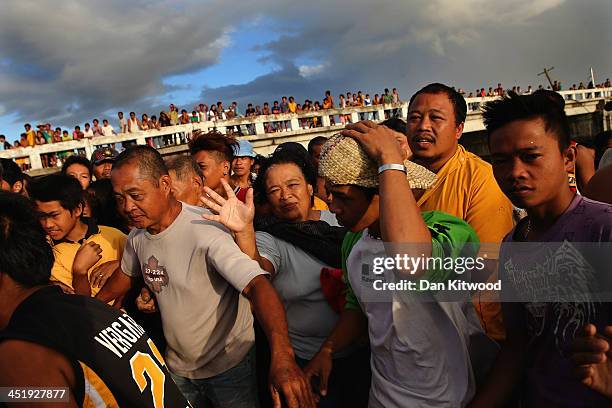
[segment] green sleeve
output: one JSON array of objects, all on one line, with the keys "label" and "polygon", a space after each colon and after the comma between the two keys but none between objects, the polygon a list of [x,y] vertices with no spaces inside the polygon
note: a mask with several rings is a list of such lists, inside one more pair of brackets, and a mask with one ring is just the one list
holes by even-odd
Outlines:
[{"label": "green sleeve", "polygon": [[346,263],[348,257],[353,247],[362,236],[362,231],[356,233],[349,231],[345,236],[341,248],[341,254],[343,277],[346,287],[345,299],[346,299],[345,309],[349,309],[361,311],[361,308],[353,291],[348,277],[348,273]]},{"label": "green sleeve", "polygon": [[[475,257],[478,252],[480,244],[478,237],[470,225],[466,222],[458,218],[446,213],[437,211],[429,211],[421,213],[423,218],[430,231],[432,238],[432,258],[444,258]],[[433,282],[443,282],[449,280],[456,272],[452,269],[438,268],[434,268],[427,271],[421,278]]]}]

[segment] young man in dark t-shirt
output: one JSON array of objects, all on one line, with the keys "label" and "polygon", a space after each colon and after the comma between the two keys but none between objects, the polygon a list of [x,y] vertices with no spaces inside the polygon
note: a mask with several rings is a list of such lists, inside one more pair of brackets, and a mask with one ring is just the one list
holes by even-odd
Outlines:
[{"label": "young man in dark t-shirt", "polygon": [[[58,390],[52,397],[50,407],[108,406],[113,407],[190,407],[172,379],[161,354],[142,328],[129,315],[115,310],[94,299],[84,296],[64,294],[58,287],[48,285],[54,254],[32,204],[26,199],[15,194],[0,192],[0,304],[0,383],[4,387],[32,387]],[[24,399],[5,400],[8,406],[21,406]]]},{"label": "young man in dark t-shirt", "polygon": [[604,251],[612,239],[612,206],[576,195],[567,184],[567,172],[575,163],[575,149],[570,146],[569,123],[564,110],[564,101],[553,91],[537,91],[531,95],[520,95],[510,92],[508,97],[487,104],[484,113],[484,121],[488,131],[494,176],[500,187],[516,207],[524,208],[528,214],[505,238],[501,249],[499,274],[501,278],[504,322],[506,326],[507,339],[489,376],[489,380],[473,400],[471,407],[502,406],[523,378],[518,394],[525,407],[563,406],[572,407],[610,406],[610,402],[600,392],[588,387],[573,375],[573,367],[569,354],[574,339],[581,334],[584,326],[590,324],[599,331],[612,322],[612,309],[603,296],[609,283],[609,251]]}]

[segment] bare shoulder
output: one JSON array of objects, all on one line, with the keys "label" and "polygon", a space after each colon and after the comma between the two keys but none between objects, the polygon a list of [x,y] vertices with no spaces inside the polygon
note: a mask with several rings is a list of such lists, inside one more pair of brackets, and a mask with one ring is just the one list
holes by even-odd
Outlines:
[{"label": "bare shoulder", "polygon": [[60,353],[47,347],[27,341],[10,339],[0,342],[0,383],[6,386],[53,386],[74,388],[76,381],[74,370],[67,358]]}]

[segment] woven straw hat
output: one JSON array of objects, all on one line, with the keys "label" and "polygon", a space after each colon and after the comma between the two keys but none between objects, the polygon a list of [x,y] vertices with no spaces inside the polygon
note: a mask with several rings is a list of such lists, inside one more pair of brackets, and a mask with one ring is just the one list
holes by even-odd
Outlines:
[{"label": "woven straw hat", "polygon": [[[378,179],[377,166],[367,155],[354,139],[337,134],[331,137],[322,147],[319,165],[319,176],[325,177],[331,183],[335,185],[355,185],[368,188],[378,187]],[[436,174],[413,162],[407,160],[403,163],[407,169],[407,178],[412,189],[430,189],[435,183],[437,178]]]}]

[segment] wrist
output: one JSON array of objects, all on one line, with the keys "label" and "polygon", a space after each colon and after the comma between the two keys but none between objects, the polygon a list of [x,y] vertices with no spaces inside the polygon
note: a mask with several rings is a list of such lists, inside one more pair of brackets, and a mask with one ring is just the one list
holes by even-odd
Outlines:
[{"label": "wrist", "polygon": [[78,268],[74,268],[73,267],[72,272],[74,276],[82,277],[86,277],[89,270],[85,269]]},{"label": "wrist", "polygon": [[377,165],[379,166],[387,164],[403,164],[404,160],[399,152],[391,152],[387,153],[384,153],[379,157]]}]

